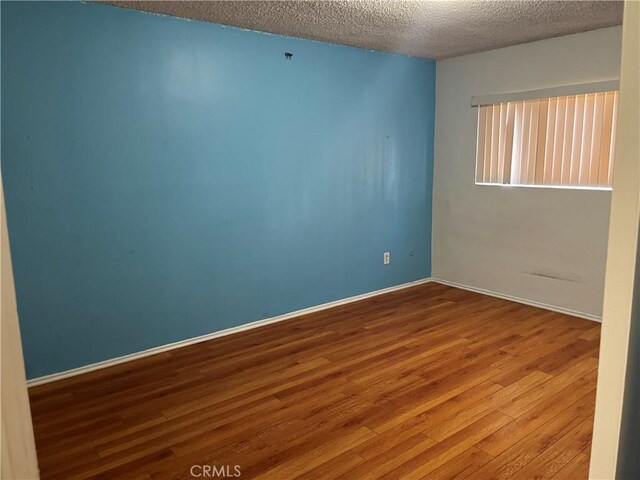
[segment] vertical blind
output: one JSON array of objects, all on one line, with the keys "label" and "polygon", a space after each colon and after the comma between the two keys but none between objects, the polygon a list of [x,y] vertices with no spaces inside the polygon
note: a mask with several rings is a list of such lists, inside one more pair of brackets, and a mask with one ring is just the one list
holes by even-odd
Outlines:
[{"label": "vertical blind", "polygon": [[476,183],[565,186],[603,188],[611,186],[618,101],[618,91],[612,91],[483,105],[478,108],[478,123],[476,161]]}]

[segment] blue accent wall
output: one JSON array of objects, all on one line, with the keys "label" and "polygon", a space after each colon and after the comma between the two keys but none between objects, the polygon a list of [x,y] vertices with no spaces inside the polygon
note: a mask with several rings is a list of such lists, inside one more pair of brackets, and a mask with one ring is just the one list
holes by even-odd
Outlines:
[{"label": "blue accent wall", "polygon": [[[431,217],[435,76],[433,61],[260,33],[93,4],[69,2],[1,3],[1,60],[2,168],[19,311],[28,377],[38,377],[308,307],[428,277],[431,270]],[[391,265],[382,265],[385,251],[391,252]]]}]

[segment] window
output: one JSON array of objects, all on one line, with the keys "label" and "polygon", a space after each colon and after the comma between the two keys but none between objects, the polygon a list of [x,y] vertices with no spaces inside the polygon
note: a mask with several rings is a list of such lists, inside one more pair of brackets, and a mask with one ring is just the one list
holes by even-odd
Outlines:
[{"label": "window", "polygon": [[[517,100],[522,94],[506,94],[512,98],[488,104],[478,102],[478,119],[476,161],[476,184],[538,185],[591,188],[611,188],[615,142],[616,118],[618,103],[618,91],[605,91]],[[495,102],[497,96],[481,97]],[[563,87],[545,92],[561,91]]]}]

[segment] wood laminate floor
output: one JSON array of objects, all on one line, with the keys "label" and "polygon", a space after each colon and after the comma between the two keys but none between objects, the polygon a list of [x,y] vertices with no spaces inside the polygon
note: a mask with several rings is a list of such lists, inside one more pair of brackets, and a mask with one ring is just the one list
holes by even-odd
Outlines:
[{"label": "wood laminate floor", "polygon": [[241,473],[241,478],[288,479],[292,478],[479,479],[586,479],[593,420],[600,324],[441,285],[430,283],[179,349],[30,389],[31,400],[42,479],[66,480],[92,478],[137,480],[190,478],[228,466],[224,473]]}]

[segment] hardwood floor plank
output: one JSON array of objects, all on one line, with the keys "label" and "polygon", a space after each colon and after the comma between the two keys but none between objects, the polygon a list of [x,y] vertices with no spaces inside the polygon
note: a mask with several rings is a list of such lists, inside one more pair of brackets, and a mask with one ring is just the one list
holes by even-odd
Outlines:
[{"label": "hardwood floor plank", "polygon": [[428,480],[455,480],[473,477],[473,473],[490,461],[493,457],[474,446],[469,448],[440,467],[428,474]]},{"label": "hardwood floor plank", "polygon": [[358,467],[349,472],[349,476],[353,478],[364,478],[373,479],[380,478],[387,474],[393,474],[400,466],[433,447],[437,443],[421,433],[411,437],[387,450],[387,451],[369,459]]},{"label": "hardwood floor plank", "polygon": [[253,477],[257,479],[282,478],[294,478],[330,460],[371,438],[376,434],[365,427],[359,427],[353,431],[342,435],[334,441],[325,443],[306,454],[289,459],[266,471]]},{"label": "hardwood floor plank", "polygon": [[588,417],[562,437],[511,477],[514,480],[526,480],[533,479],[542,480],[551,478],[582,451],[590,446],[593,427],[593,417]]},{"label": "hardwood floor plank", "polygon": [[442,441],[459,431],[483,416],[490,411],[499,410],[501,406],[510,401],[514,395],[525,395],[535,387],[549,380],[550,376],[542,372],[532,372],[531,374],[516,382],[506,387],[500,389],[472,405],[460,411],[450,413],[445,410],[442,413],[441,418],[430,425],[424,425],[424,428],[428,435],[438,441]]},{"label": "hardwood floor plank", "polygon": [[576,402],[581,408],[580,414],[592,412],[595,400],[590,394],[595,391],[595,383],[596,377],[595,372],[589,374],[551,396],[524,415],[520,416],[508,425],[493,434],[476,446],[493,456],[497,456],[509,448],[514,444],[552,419]]},{"label": "hardwood floor plank", "polygon": [[510,422],[512,418],[498,412],[492,412],[445,441],[438,443],[426,451],[416,456],[381,478],[425,478],[433,471],[450,461],[484,438]]},{"label": "hardwood floor plank", "polygon": [[489,478],[497,480],[504,480],[510,478],[531,461],[545,452],[548,448],[573,429],[582,423],[585,418],[589,418],[595,399],[595,394],[588,394],[566,408],[523,438],[510,446],[506,450],[496,457],[475,473],[480,478]]},{"label": "hardwood floor plank", "polygon": [[590,458],[589,451],[585,450],[572,459],[570,462],[552,477],[553,480],[587,480],[589,472],[589,462]]},{"label": "hardwood floor plank", "polygon": [[362,457],[349,451],[348,451],[328,461],[319,466],[312,469],[294,478],[309,480],[323,480],[341,478],[349,478],[353,470],[364,463],[366,462]]},{"label": "hardwood floor plank", "polygon": [[[591,358],[586,358],[561,374],[557,375],[533,390],[516,396],[507,404],[500,408],[502,412],[515,418],[519,417],[546,400],[556,392],[571,385],[580,378],[597,368],[597,359]],[[499,379],[493,379],[493,381],[500,383]]]}]

